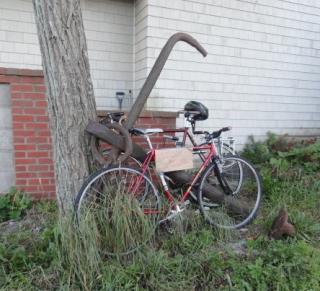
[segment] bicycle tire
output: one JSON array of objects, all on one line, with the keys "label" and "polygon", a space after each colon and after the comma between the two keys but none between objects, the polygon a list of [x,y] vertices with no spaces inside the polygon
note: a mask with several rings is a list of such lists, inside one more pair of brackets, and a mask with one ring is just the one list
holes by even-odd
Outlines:
[{"label": "bicycle tire", "polygon": [[[256,216],[260,206],[262,194],[262,185],[260,176],[254,167],[246,160],[240,157],[234,156],[226,158],[229,163],[235,165],[227,170],[221,167],[221,176],[218,177],[220,171],[217,164],[213,163],[207,168],[201,178],[198,190],[198,200],[199,208],[206,221],[210,224],[220,228],[231,229],[239,229],[250,223]],[[211,183],[212,176],[219,181],[219,190],[224,190],[226,193],[228,189],[232,191],[224,194],[230,197],[226,199],[224,204],[212,202],[213,206],[209,207],[207,206],[209,198],[204,195],[204,188],[207,183]],[[230,200],[235,202],[244,207],[241,214],[237,213],[234,213],[227,208],[226,205]],[[242,175],[241,181],[239,181],[239,175]],[[242,170],[242,174],[238,173]]]},{"label": "bicycle tire", "polygon": [[[99,244],[104,253],[111,255],[126,255],[132,253],[152,239],[157,225],[160,219],[161,207],[160,197],[154,185],[149,178],[133,168],[125,167],[110,166],[110,167],[101,169],[90,175],[86,181],[82,186],[75,200],[75,210],[78,222],[83,223],[91,222],[95,228],[99,231],[98,237],[105,238]],[[144,215],[147,208],[151,215]]]}]

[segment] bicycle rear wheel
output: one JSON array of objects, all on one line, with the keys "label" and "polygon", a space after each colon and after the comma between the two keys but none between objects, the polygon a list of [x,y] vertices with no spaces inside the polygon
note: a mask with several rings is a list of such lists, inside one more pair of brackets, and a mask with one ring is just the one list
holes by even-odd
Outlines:
[{"label": "bicycle rear wheel", "polygon": [[148,177],[136,170],[128,167],[108,167],[100,170],[92,174],[84,184],[80,190],[75,202],[75,209],[79,223],[92,223],[92,225],[98,232],[97,237],[102,250],[108,254],[122,255],[131,253],[152,239],[159,220],[161,207],[158,193],[155,187]]},{"label": "bicycle rear wheel", "polygon": [[[230,229],[243,227],[252,221],[256,215],[260,205],[262,193],[262,185],[258,173],[250,163],[242,158],[234,156],[225,158],[225,162],[227,162],[228,167],[223,167],[219,170],[218,166],[214,164],[207,168],[201,179],[198,192],[198,201],[200,210],[207,222],[218,227]],[[208,193],[208,188],[212,189],[216,188],[219,191],[224,193],[224,199],[221,201],[213,201]],[[211,206],[208,206],[208,200],[211,200]],[[237,205],[236,209],[230,205]],[[217,186],[217,181],[219,182]]]}]

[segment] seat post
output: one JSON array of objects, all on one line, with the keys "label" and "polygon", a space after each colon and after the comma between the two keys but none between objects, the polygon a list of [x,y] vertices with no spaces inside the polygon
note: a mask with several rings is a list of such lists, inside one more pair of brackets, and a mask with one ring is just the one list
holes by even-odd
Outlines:
[{"label": "seat post", "polygon": [[143,135],[147,142],[150,149],[150,150],[153,149],[153,146],[149,137],[146,133],[145,135]]}]

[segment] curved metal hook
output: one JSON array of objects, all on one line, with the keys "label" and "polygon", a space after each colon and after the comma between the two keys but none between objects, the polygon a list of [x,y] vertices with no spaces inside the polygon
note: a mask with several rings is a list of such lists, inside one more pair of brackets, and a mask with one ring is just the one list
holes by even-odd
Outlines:
[{"label": "curved metal hook", "polygon": [[125,126],[128,129],[132,128],[136,120],[140,114],[146,101],[154,86],[173,48],[177,42],[182,41],[187,43],[195,48],[206,58],[207,53],[205,49],[200,45],[198,41],[188,34],[179,32],[180,33],[176,33],[170,37],[165,45],[162,49],[155,63],[144,84],[137,98],[128,115],[127,123],[126,121]]}]

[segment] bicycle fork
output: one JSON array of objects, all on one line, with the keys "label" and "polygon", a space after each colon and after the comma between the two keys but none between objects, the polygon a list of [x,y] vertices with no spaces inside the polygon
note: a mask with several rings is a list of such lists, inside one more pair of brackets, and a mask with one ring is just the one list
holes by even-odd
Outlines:
[{"label": "bicycle fork", "polygon": [[225,178],[224,179],[223,169],[222,165],[220,161],[216,159],[213,159],[213,162],[215,166],[214,169],[215,175],[217,178],[221,187],[222,187],[224,193],[228,195],[231,195],[233,192],[229,186]]}]

